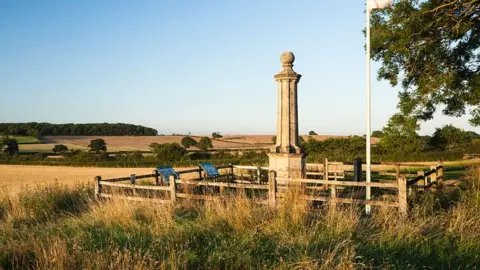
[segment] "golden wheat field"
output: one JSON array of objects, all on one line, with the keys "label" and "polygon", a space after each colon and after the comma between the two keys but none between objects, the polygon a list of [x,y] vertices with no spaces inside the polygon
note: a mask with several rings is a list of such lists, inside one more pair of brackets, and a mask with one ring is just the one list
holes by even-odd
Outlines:
[{"label": "golden wheat field", "polygon": [[[42,141],[51,145],[57,144],[74,145],[85,150],[92,139],[100,138],[104,139],[107,144],[109,151],[126,151],[141,150],[145,151],[149,150],[149,145],[152,143],[157,143],[161,144],[166,143],[180,143],[184,136],[47,136],[42,138]],[[250,136],[253,137],[245,141],[235,140],[230,141],[229,139],[215,140],[212,141],[214,148],[218,149],[227,148],[257,148],[268,147],[271,143],[271,136],[268,136],[269,140],[267,143],[256,142],[259,140],[253,139],[257,136]],[[198,141],[199,141],[201,137],[192,135],[191,137]]]},{"label": "golden wheat field", "polygon": [[[52,183],[56,181],[60,183],[72,186],[78,183],[93,183],[94,177],[98,175],[105,179],[110,178],[125,177],[134,174],[140,175],[152,173],[153,168],[109,168],[87,167],[44,166],[7,165],[0,165],[0,187],[6,188],[9,193],[15,194],[22,190],[26,185],[31,187],[40,184]],[[186,169],[188,168],[175,168],[178,170]]]},{"label": "golden wheat field", "polygon": [[[92,139],[101,138],[105,140],[109,151],[136,151],[134,150],[148,151],[150,143],[180,143],[184,136],[46,136],[41,138],[41,144],[20,145],[20,151],[50,151],[55,144],[64,144],[70,149],[77,149],[86,150],[89,144]],[[222,138],[217,140],[211,140],[215,149],[248,149],[252,148],[259,149],[267,149],[273,146],[272,139],[273,135],[226,135]],[[330,138],[340,138],[348,136],[319,135],[315,135],[314,138],[321,141]],[[197,135],[191,135],[191,137],[198,141],[203,136]],[[372,143],[377,143],[379,138],[372,138]],[[301,136],[306,140],[310,136]]]}]

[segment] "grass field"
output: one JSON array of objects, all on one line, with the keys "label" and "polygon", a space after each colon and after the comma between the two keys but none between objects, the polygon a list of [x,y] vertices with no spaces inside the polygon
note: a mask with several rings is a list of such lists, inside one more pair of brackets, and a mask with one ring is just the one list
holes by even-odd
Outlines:
[{"label": "grass field", "polygon": [[26,136],[8,136],[17,140],[18,144],[35,144],[40,142],[37,138]]},{"label": "grass field", "polygon": [[389,208],[375,208],[371,217],[362,217],[360,207],[346,206],[335,208],[311,205],[297,199],[294,193],[280,200],[276,210],[255,204],[240,195],[227,201],[199,203],[184,201],[174,206],[113,200],[97,201],[93,198],[92,186],[77,185],[68,187],[57,184],[22,189],[17,195],[0,194],[0,268],[5,269],[366,269],[475,269],[480,266],[480,168],[474,168],[469,173],[463,188],[456,190],[418,194],[412,199],[408,216],[404,216]]}]

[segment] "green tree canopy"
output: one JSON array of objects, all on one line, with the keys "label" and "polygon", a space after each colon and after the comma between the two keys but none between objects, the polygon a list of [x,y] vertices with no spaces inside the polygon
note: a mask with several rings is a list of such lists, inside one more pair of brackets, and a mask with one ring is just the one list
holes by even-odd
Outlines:
[{"label": "green tree canopy", "polygon": [[447,125],[441,128],[437,128],[430,140],[430,144],[434,147],[444,150],[451,150],[457,148],[462,148],[467,146],[472,143],[472,138],[471,134],[461,129],[457,128],[452,125]]},{"label": "green tree canopy", "polygon": [[383,135],[382,139],[380,143],[381,147],[388,153],[400,156],[421,151],[423,148],[422,140],[418,137],[417,131],[419,130],[419,126],[416,118],[399,114],[394,114],[390,119],[386,126],[383,129]]},{"label": "green tree canopy", "polygon": [[180,160],[185,156],[187,152],[185,148],[183,148],[180,144],[176,143],[167,143],[163,144],[158,144],[154,145],[155,149],[152,149],[155,157],[160,160],[165,161],[176,161]]},{"label": "green tree canopy", "polygon": [[197,143],[197,141],[192,138],[188,136],[187,136],[183,138],[182,137],[181,144],[182,146],[186,148],[190,148],[191,146],[195,146]]},{"label": "green tree canopy", "polygon": [[310,137],[311,136],[316,135],[319,135],[314,131],[313,130],[309,132]]},{"label": "green tree canopy", "polygon": [[444,1],[434,0],[397,0],[393,8],[374,11],[372,15],[371,44],[371,51],[373,60],[380,61],[382,65],[378,73],[378,78],[388,80],[394,86],[400,83],[403,89],[399,95],[400,99],[399,106],[403,115],[410,115],[422,120],[431,119],[437,107],[442,106],[444,115],[455,116],[461,116],[467,113],[466,109],[471,109],[471,124],[480,126],[480,0],[448,0]]},{"label": "green tree canopy", "polygon": [[26,135],[31,137],[38,138],[39,138],[39,133],[37,129],[29,128],[31,129],[27,130]]},{"label": "green tree canopy", "polygon": [[321,141],[317,140],[313,137],[309,137],[306,141],[302,143],[302,147],[306,153],[310,156],[318,158],[327,158],[335,160],[346,161],[350,161],[357,157],[363,157],[365,153],[366,143],[364,138],[359,136],[353,136],[345,138],[331,138]]},{"label": "green tree canopy", "polygon": [[88,148],[90,148],[90,151],[93,152],[98,153],[102,151],[107,151],[107,146],[106,142],[102,139],[93,139],[95,140],[91,140],[90,145],[89,143]]},{"label": "green tree canopy", "polygon": [[68,151],[68,147],[62,144],[58,144],[54,146],[52,150],[55,153],[64,153]]},{"label": "green tree canopy", "polygon": [[33,122],[27,123],[0,123],[0,134],[16,135],[23,136],[30,136],[38,138],[40,136],[123,136],[127,135],[144,136],[155,136],[159,133],[155,129],[137,125],[118,123],[113,124],[105,123],[98,123],[76,124],[73,123],[63,124],[39,123]]},{"label": "green tree canopy", "polygon": [[13,155],[19,152],[19,148],[17,140],[13,138],[11,138],[7,136],[3,136],[1,140],[0,141],[0,151],[7,154],[12,155]]},{"label": "green tree canopy", "polygon": [[213,140],[214,139],[218,139],[224,137],[219,133],[221,132],[216,131],[218,132],[213,132],[212,135]]},{"label": "green tree canopy", "polygon": [[374,130],[376,131],[373,131],[371,136],[374,137],[378,138],[382,138],[383,134],[383,132],[379,130]]},{"label": "green tree canopy", "polygon": [[204,151],[206,151],[210,148],[213,148],[212,142],[210,138],[206,137],[202,137],[198,143],[196,144],[198,145],[195,146]]},{"label": "green tree canopy", "polygon": [[467,131],[467,132],[472,138],[473,139],[480,139],[480,134],[477,133],[473,131]]}]

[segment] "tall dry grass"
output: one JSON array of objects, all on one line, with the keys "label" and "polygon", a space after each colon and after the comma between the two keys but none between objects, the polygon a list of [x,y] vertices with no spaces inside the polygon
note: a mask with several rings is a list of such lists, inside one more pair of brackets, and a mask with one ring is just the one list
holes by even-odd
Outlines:
[{"label": "tall dry grass", "polygon": [[472,167],[463,187],[452,191],[440,191],[434,194],[418,194],[411,206],[409,216],[403,216],[391,208],[375,208],[371,217],[362,216],[360,206],[343,206],[336,207],[313,205],[298,199],[298,194],[293,192],[279,202],[276,210],[254,203],[241,193],[231,200],[200,202],[185,201],[176,205],[144,203],[111,200],[100,202],[94,200],[91,188],[83,185],[68,188],[57,183],[26,190],[14,197],[5,192],[0,194],[0,269],[222,269],[334,269],[377,268],[411,269],[422,268],[474,268],[480,265],[480,170]]}]

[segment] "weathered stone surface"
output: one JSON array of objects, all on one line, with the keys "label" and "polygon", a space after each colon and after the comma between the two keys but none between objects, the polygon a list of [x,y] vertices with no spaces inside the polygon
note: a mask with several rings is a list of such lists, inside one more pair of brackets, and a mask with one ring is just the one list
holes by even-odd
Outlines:
[{"label": "weathered stone surface", "polygon": [[299,146],[298,121],[298,110],[297,85],[302,75],[296,73],[293,69],[293,64],[295,57],[293,53],[287,51],[282,54],[280,58],[282,65],[282,71],[276,75],[274,77],[278,85],[278,99],[277,122],[277,132],[276,143],[269,156],[269,169],[277,172],[278,177],[300,178],[305,176],[305,158]]},{"label": "weathered stone surface", "polygon": [[304,154],[295,154],[273,153],[269,153],[269,170],[273,170],[277,172],[277,177],[284,178],[305,178],[305,159]]},{"label": "weathered stone surface", "polygon": [[278,99],[277,122],[277,137],[276,144],[272,152],[277,153],[301,153],[298,136],[298,119],[297,96],[297,85],[301,77],[301,75],[293,71],[293,62],[295,58],[292,52],[284,52],[280,58],[283,68],[281,72],[274,76],[275,79],[278,85]]}]

